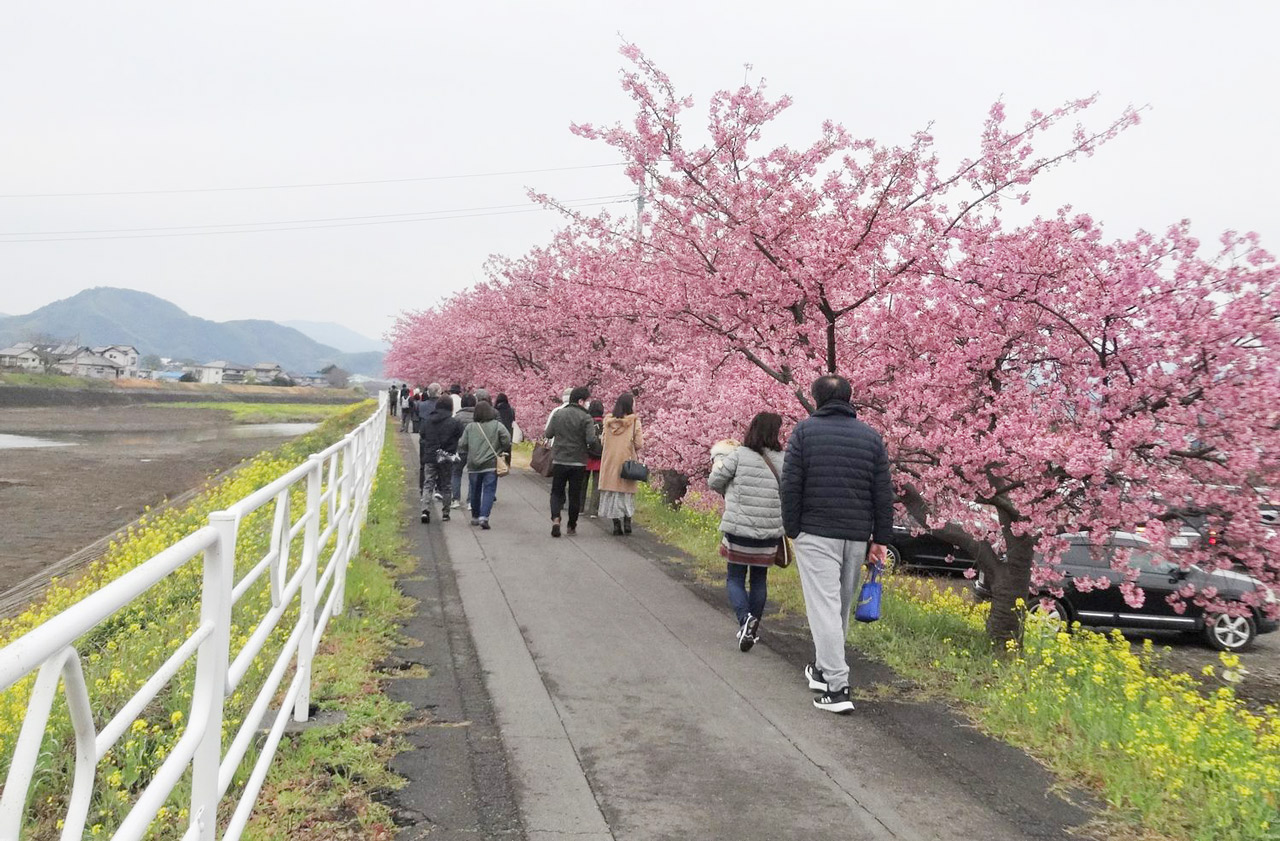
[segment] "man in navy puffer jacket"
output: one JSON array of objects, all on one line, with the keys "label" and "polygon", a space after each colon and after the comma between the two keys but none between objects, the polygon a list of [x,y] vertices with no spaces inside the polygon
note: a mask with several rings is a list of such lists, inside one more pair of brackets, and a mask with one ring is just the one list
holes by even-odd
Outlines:
[{"label": "man in navy puffer jacket", "polygon": [[822,693],[813,701],[816,708],[837,712],[851,712],[845,644],[850,612],[859,589],[861,567],[883,562],[891,535],[893,498],[886,448],[880,435],[859,419],[850,404],[851,386],[846,379],[834,375],[818,378],[810,389],[818,410],[795,426],[787,446],[781,483],[782,510],[785,532],[794,542],[816,660],[804,669],[810,688]]}]

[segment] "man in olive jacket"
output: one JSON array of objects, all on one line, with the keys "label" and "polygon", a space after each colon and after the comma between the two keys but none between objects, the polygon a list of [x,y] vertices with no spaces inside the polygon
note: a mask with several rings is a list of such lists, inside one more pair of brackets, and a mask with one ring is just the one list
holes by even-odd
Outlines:
[{"label": "man in olive jacket", "polygon": [[588,457],[601,453],[601,443],[593,420],[585,405],[591,396],[589,388],[582,386],[571,390],[568,404],[556,409],[549,418],[543,437],[553,439],[552,452],[553,469],[550,502],[552,524],[551,535],[558,538],[561,534],[561,513],[566,501],[566,487],[568,504],[568,535],[575,535]]},{"label": "man in olive jacket", "polygon": [[809,687],[822,693],[814,701],[815,707],[832,712],[850,712],[853,708],[849,693],[849,670],[844,651],[850,612],[859,589],[861,566],[882,563],[891,537],[893,497],[886,449],[881,436],[858,418],[851,404],[851,385],[842,377],[831,375],[816,379],[810,390],[818,409],[795,427],[788,442],[781,481],[782,514],[785,532],[794,542],[808,619],[815,648],[815,662],[804,668]]}]

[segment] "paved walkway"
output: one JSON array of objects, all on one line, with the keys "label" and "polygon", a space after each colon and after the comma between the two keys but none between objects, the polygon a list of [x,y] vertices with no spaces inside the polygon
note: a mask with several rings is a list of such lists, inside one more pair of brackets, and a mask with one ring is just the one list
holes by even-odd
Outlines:
[{"label": "paved walkway", "polygon": [[[441,533],[509,764],[522,830],[529,839],[786,839],[790,838],[915,839],[1062,837],[1063,802],[1043,794],[1047,819],[1029,818],[1025,804],[993,803],[1001,793],[956,766],[944,753],[931,755],[916,736],[904,739],[874,705],[843,717],[814,710],[795,655],[786,658],[762,644],[744,656],[733,643],[734,622],[633,547],[638,544],[611,536],[596,522],[583,520],[577,538],[549,538],[546,483],[523,470],[502,479],[491,532],[471,527],[466,516],[417,528]],[[958,737],[981,765],[984,739],[967,734]],[[1007,762],[1007,756],[992,746],[991,763]]]}]

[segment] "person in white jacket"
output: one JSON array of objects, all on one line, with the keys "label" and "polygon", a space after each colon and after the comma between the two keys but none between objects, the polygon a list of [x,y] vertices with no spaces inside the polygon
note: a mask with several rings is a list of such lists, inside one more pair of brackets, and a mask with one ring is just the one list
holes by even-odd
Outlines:
[{"label": "person in white jacket", "polygon": [[761,412],[752,419],[743,444],[716,458],[708,482],[711,489],[725,496],[724,513],[719,527],[722,534],[720,553],[727,561],[726,591],[738,621],[737,641],[741,651],[748,652],[758,640],[760,621],[766,605],[768,568],[774,564],[784,538],[779,485],[783,462],[780,439],[782,418],[773,412]]}]

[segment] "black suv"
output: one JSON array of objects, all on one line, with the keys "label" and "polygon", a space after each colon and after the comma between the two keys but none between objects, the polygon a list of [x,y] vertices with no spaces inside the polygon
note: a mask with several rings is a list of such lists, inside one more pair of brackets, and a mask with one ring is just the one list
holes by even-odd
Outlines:
[{"label": "black suv", "polygon": [[895,524],[892,533],[892,543],[887,546],[887,566],[891,569],[903,569],[922,568],[937,571],[962,571],[975,565],[974,560],[970,554],[959,547],[924,532],[915,535],[906,527]]},{"label": "black suv", "polygon": [[[1055,583],[1064,590],[1061,600],[1044,591],[1033,593],[1032,609],[1060,621],[1096,626],[1200,632],[1213,648],[1234,652],[1248,648],[1259,633],[1276,631],[1280,623],[1267,617],[1258,607],[1249,606],[1246,615],[1206,615],[1204,609],[1187,599],[1183,613],[1176,612],[1166,597],[1188,585],[1199,591],[1212,586],[1227,601],[1241,601],[1246,594],[1261,590],[1263,603],[1275,603],[1276,593],[1255,578],[1235,571],[1205,570],[1193,566],[1183,571],[1175,560],[1168,560],[1174,550],[1165,550],[1164,556],[1148,541],[1138,535],[1118,532],[1102,539],[1086,534],[1065,535],[1070,543],[1055,570],[1058,577]],[[1122,574],[1110,567],[1117,548],[1130,550],[1129,564],[1141,572],[1135,582],[1146,593],[1143,605],[1137,609],[1127,604],[1118,586],[1123,580]],[[1109,579],[1110,587],[1082,592],[1072,587],[1072,578]],[[980,573],[974,587],[980,598],[991,596]]]}]

